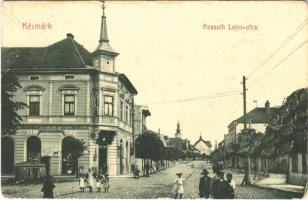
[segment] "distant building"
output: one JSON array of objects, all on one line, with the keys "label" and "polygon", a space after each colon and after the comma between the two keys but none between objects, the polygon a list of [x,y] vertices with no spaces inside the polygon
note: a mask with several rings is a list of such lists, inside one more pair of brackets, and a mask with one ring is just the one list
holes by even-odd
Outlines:
[{"label": "distant building", "polygon": [[[270,106],[270,102],[268,101],[267,100],[264,107],[257,107],[252,110],[246,114],[246,118],[247,128],[254,129],[258,132],[265,133],[266,127],[270,121],[273,117],[275,108],[271,108]],[[228,132],[225,136],[224,140],[226,147],[232,143],[232,142],[237,140],[237,137],[240,132],[244,129],[244,116],[242,116],[237,119],[233,120],[229,125],[228,128]]]},{"label": "distant building", "polygon": [[[267,100],[264,107],[257,107],[252,110],[246,114],[246,118],[247,128],[251,129],[255,129],[257,133],[258,132],[265,133],[266,126],[267,126],[270,121],[273,117],[274,113],[273,111],[278,108],[271,108],[270,106],[270,102],[268,101]],[[234,120],[229,124],[228,129],[228,134],[230,134],[232,139],[236,140],[236,136],[244,129],[244,116],[242,116],[235,120]]]},{"label": "distant building", "polygon": [[135,105],[134,108],[134,129],[135,139],[138,135],[142,134],[143,131],[147,129],[146,122],[147,117],[150,116],[151,116],[151,114],[147,106]]},{"label": "distant building", "polygon": [[211,148],[212,146],[210,141],[206,141],[202,138],[201,134],[199,138],[195,143],[193,146],[194,148],[198,149],[201,154],[204,154],[208,156],[211,154]]},{"label": "distant building", "polygon": [[175,147],[178,151],[183,152],[183,142],[181,138],[182,135],[180,127],[180,123],[178,121],[177,125],[176,134],[175,132],[175,137],[173,138],[169,138],[169,146],[174,147]]},{"label": "distant building", "polygon": [[[252,110],[246,114],[246,118],[247,128],[254,129],[258,132],[265,133],[266,128],[274,116],[274,111],[278,108],[274,107],[270,107],[270,102],[268,101],[267,100],[264,107],[257,107]],[[226,152],[227,152],[231,151],[233,142],[237,141],[238,136],[244,128],[244,116],[241,116],[230,123],[228,127],[228,132],[224,137],[224,147]],[[242,165],[239,160],[239,156],[232,156],[234,157],[230,157],[226,158],[226,162],[228,166]]]}]

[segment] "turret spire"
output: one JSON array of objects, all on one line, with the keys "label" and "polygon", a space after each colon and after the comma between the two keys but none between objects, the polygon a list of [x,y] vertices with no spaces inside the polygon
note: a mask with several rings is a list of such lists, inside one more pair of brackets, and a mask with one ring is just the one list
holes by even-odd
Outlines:
[{"label": "turret spire", "polygon": [[103,3],[102,7],[103,13],[101,23],[101,27],[100,38],[99,42],[101,43],[104,42],[108,43],[109,42],[108,38],[107,29],[106,19],[105,12],[106,5],[105,7],[105,1],[103,1]]},{"label": "turret spire", "polygon": [[110,47],[109,42],[107,31],[107,24],[106,20],[105,11],[106,6],[105,5],[105,1],[101,1],[103,2],[102,7],[101,27],[100,31],[100,35],[99,44],[96,50],[97,51],[102,51],[108,54],[113,56],[117,56],[119,54],[116,52]]}]

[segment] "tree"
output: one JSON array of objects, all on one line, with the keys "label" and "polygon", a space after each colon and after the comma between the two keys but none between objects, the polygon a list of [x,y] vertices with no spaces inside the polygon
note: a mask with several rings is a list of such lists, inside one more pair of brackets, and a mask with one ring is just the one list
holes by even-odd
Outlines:
[{"label": "tree", "polygon": [[250,181],[251,171],[251,157],[255,152],[260,143],[262,136],[263,138],[262,133],[255,133],[257,132],[253,129],[243,129],[239,135],[238,140],[239,146],[239,150],[236,152],[246,157],[245,171],[245,175],[241,185],[251,185],[251,179]]},{"label": "tree", "polygon": [[62,147],[62,157],[71,160],[73,165],[73,173],[75,174],[77,173],[78,165],[78,158],[82,156],[85,150],[87,150],[87,147],[84,141],[76,138],[70,137],[68,137],[64,139]]},{"label": "tree", "polygon": [[16,132],[17,125],[22,121],[22,118],[18,115],[18,111],[23,109],[27,106],[25,103],[21,102],[14,102],[13,100],[13,96],[14,94],[17,90],[22,88],[13,72],[6,70],[2,69],[1,72],[2,72],[1,77],[1,99],[2,103],[1,108],[2,115],[1,122],[1,135],[14,135]]},{"label": "tree", "polygon": [[146,159],[150,159],[156,161],[160,160],[163,158],[164,152],[164,147],[163,143],[157,134],[153,133],[150,131],[146,130],[145,132],[137,137],[135,144],[135,149],[136,157],[139,158]]},{"label": "tree", "polygon": [[[307,149],[307,104],[308,88],[303,88],[293,92],[290,96],[289,95],[281,107],[275,109],[273,118],[269,124],[266,129],[265,135],[261,143],[261,155],[267,159],[287,155],[294,153],[306,153]],[[268,163],[267,161],[265,171],[268,172]]]},{"label": "tree", "polygon": [[223,149],[224,148],[220,147],[218,148],[211,153],[210,158],[213,163],[220,163],[218,162],[223,161],[224,154]]}]

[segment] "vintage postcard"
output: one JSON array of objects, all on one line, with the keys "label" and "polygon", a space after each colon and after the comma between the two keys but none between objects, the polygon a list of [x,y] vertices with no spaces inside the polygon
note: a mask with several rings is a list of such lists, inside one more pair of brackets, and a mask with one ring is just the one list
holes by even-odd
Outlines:
[{"label": "vintage postcard", "polygon": [[307,180],[307,149],[308,19],[307,4],[303,1],[105,1],[4,1],[1,7],[1,198],[73,198],[168,199],[172,198],[257,199],[281,199],[304,198],[308,189]]}]

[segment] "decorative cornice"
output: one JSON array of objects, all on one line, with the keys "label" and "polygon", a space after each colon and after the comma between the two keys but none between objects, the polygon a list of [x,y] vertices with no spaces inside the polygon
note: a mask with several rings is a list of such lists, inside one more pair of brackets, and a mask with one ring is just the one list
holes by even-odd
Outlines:
[{"label": "decorative cornice", "polygon": [[46,89],[41,86],[37,85],[30,85],[28,86],[27,86],[22,90],[27,91],[43,91]]},{"label": "decorative cornice", "polygon": [[60,88],[59,86],[59,90],[79,90],[80,88],[74,85],[70,84],[64,84],[66,85],[62,85]]}]

